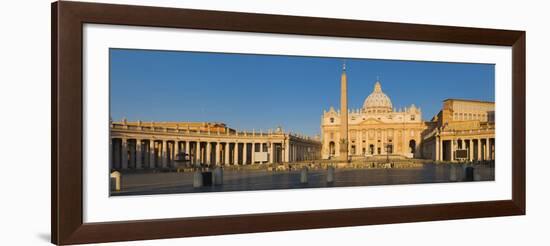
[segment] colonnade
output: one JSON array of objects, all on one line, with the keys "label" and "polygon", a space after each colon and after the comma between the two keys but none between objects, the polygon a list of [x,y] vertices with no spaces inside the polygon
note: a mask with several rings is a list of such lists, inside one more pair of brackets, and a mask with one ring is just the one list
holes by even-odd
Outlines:
[{"label": "colonnade", "polygon": [[[374,155],[381,155],[392,154],[397,154],[404,155],[413,154],[413,156],[420,156],[419,147],[421,143],[420,132],[421,134],[421,129],[409,127],[407,128],[378,128],[354,129],[350,130],[349,135],[350,136],[348,146],[349,155],[355,156]],[[331,140],[330,136],[337,135],[335,131],[325,133],[323,152],[323,158],[326,159],[339,156],[340,143],[333,137]],[[415,144],[411,149],[411,142]]]},{"label": "colonnade", "polygon": [[315,160],[320,159],[320,152],[315,150],[311,147],[307,145],[295,144],[290,144],[289,153],[289,161],[292,162]]},{"label": "colonnade", "polygon": [[[193,140],[187,141],[163,139],[159,140],[153,139],[121,138],[113,137],[110,144],[111,162],[111,167],[115,169],[169,168],[177,166],[177,162],[186,162],[192,164],[223,165],[242,165],[258,163],[274,163],[276,154],[280,156],[284,153],[276,153],[276,151],[283,151],[282,147],[275,150],[274,145],[283,143],[269,142],[243,142],[211,141]],[[284,161],[282,158],[277,161]]]},{"label": "colonnade", "polygon": [[463,138],[443,138],[440,136],[436,136],[435,147],[435,154],[434,159],[437,161],[453,161],[458,160],[455,155],[455,150],[467,150],[467,158],[459,158],[466,161],[470,161],[495,160],[495,137]]}]

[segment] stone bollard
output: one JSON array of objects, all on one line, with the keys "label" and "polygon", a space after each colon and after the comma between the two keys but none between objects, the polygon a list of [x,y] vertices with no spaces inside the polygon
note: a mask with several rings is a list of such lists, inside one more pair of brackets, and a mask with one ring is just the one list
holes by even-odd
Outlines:
[{"label": "stone bollard", "polygon": [[115,171],[110,174],[110,178],[111,190],[120,191],[121,187],[121,176],[120,172],[116,171]]},{"label": "stone bollard", "polygon": [[470,166],[469,166],[465,168],[465,175],[464,180],[467,181],[474,181],[474,168]]},{"label": "stone bollard", "polygon": [[300,183],[304,184],[308,183],[308,172],[307,168],[303,167],[305,168],[302,168],[300,178]]},{"label": "stone bollard", "polygon": [[327,183],[332,183],[334,182],[334,178],[335,168],[331,166],[329,166],[327,172]]},{"label": "stone bollard", "polygon": [[198,188],[203,186],[202,172],[200,170],[196,170],[194,173],[193,178],[193,186],[194,188]]},{"label": "stone bollard", "polygon": [[214,170],[212,178],[213,178],[213,184],[216,185],[223,185],[223,169],[220,167],[216,167]]},{"label": "stone bollard", "polygon": [[473,172],[474,174],[474,181],[481,181],[481,176],[478,170],[478,172],[475,171],[475,168]]},{"label": "stone bollard", "polygon": [[213,184],[213,175],[212,171],[208,170],[202,172],[202,185],[205,186],[212,186]]},{"label": "stone bollard", "polygon": [[455,167],[452,163],[451,165],[450,174],[450,178],[448,179],[452,182],[454,182],[458,181],[457,176],[457,170],[456,165]]}]

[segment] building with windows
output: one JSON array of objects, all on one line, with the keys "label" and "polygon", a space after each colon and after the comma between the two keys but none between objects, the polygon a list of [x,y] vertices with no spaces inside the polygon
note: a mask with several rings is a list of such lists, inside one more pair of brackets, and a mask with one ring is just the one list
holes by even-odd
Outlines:
[{"label": "building with windows", "polygon": [[432,126],[424,133],[422,137],[424,144],[423,152],[425,158],[441,161],[453,161],[458,160],[469,161],[494,160],[495,156],[495,106],[493,102],[458,99],[448,99],[443,102],[443,108],[431,121]]}]

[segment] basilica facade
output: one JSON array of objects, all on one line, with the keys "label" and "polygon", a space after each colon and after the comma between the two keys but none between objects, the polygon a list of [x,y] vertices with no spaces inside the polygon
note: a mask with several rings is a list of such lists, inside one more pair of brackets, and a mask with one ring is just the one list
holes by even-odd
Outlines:
[{"label": "basilica facade", "polygon": [[323,143],[322,154],[323,159],[342,158],[341,154],[346,152],[337,151],[347,142],[347,151],[350,158],[362,156],[389,155],[397,155],[409,157],[413,157],[422,155],[418,147],[422,142],[421,134],[426,128],[426,124],[422,120],[422,111],[414,105],[400,109],[394,109],[391,100],[383,91],[380,81],[376,81],[372,92],[365,100],[361,108],[348,110],[348,127],[347,136],[341,135],[342,111],[340,110],[336,111],[332,106],[328,111],[323,112],[321,127],[322,139]]},{"label": "basilica facade", "polygon": [[380,81],[375,82],[371,93],[366,98],[361,108],[351,109],[347,107],[347,77],[344,65],[341,80],[340,110],[336,110],[332,107],[328,110],[324,110],[321,120],[321,138],[322,144],[321,155],[323,159],[349,160],[368,157],[416,158],[429,159],[436,161],[452,161],[494,160],[495,147],[494,128],[494,102],[458,99],[448,99],[443,102],[442,110],[429,121],[423,121],[421,109],[413,104],[403,108],[394,108],[390,97],[384,93]]}]

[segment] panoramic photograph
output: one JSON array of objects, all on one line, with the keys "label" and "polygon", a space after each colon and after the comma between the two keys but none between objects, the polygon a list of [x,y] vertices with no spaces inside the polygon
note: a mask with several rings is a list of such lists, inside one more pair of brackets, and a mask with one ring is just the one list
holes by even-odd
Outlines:
[{"label": "panoramic photograph", "polygon": [[462,182],[489,182],[495,180],[495,64],[463,63],[276,55],[121,49],[111,48],[109,52],[109,141],[110,196],[243,191],[285,189],[322,188]]}]

